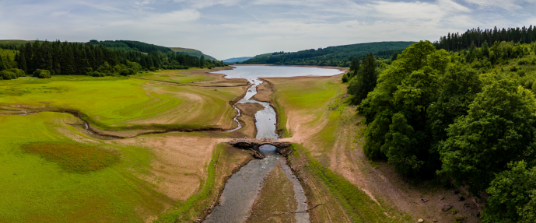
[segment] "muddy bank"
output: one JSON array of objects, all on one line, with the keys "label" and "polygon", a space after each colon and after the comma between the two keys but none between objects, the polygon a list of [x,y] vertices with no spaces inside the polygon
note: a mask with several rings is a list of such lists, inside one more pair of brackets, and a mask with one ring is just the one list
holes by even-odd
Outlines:
[{"label": "muddy bank", "polygon": [[264,82],[261,85],[257,86],[258,92],[254,97],[253,95],[253,99],[260,101],[269,103],[270,105],[274,110],[276,114],[276,132],[279,136],[279,138],[282,138],[284,131],[283,129],[278,128],[280,124],[281,116],[280,118],[281,114],[282,111],[280,111],[278,106],[276,106],[274,96],[273,97],[274,89],[274,84],[268,80],[266,79],[260,78],[258,78]]},{"label": "muddy bank", "polygon": [[[288,178],[283,170],[281,163],[279,163],[267,176],[264,181],[264,186],[254,204],[246,222],[249,223],[274,222],[296,222],[294,215],[289,214],[298,208],[298,204],[294,197],[295,195],[294,190],[294,186]],[[278,195],[280,196],[273,196]]]},{"label": "muddy bank", "polygon": [[[239,171],[242,167],[246,166],[250,161],[254,159],[253,155],[249,150],[248,152],[252,155],[247,159],[245,159],[235,165],[232,169],[230,173],[230,174],[223,175],[222,179],[220,183],[219,187],[217,187],[216,192],[213,197],[213,200],[208,207],[207,207],[203,210],[202,215],[198,216],[197,220],[193,222],[199,223],[203,221],[208,215],[212,213],[215,207],[219,205],[220,201],[221,194],[222,194],[225,187],[226,182],[232,177],[232,175]],[[229,154],[232,154],[238,152],[235,148],[231,148],[227,147],[226,150]],[[231,150],[236,150],[234,151]]]},{"label": "muddy bank", "polygon": [[257,134],[257,127],[255,124],[255,114],[259,111],[263,110],[264,106],[261,105],[256,103],[237,103],[239,104],[235,104],[235,107],[239,109],[241,114],[237,119],[243,123],[241,123],[242,127],[242,128],[237,131],[244,133],[243,134],[250,137],[255,137]]},{"label": "muddy bank", "polygon": [[[76,117],[84,123],[84,128],[90,136],[96,136],[101,138],[99,139],[121,139],[130,138],[143,135],[168,133],[173,132],[187,132],[210,131],[217,131],[221,132],[225,130],[219,127],[203,126],[173,125],[158,125],[154,124],[148,125],[141,125],[122,127],[108,127],[112,130],[104,130],[96,128],[93,120],[87,115],[77,110],[62,108],[50,108],[26,110],[0,109],[0,114],[7,115],[28,115],[45,112],[67,113]],[[5,113],[1,111],[7,111]]]}]

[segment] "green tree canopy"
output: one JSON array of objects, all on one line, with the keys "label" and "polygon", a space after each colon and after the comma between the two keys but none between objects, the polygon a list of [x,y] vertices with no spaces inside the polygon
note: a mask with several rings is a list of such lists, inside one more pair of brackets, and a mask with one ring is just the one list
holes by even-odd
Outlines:
[{"label": "green tree canopy", "polygon": [[378,75],[376,68],[376,62],[372,53],[369,53],[363,61],[361,69],[360,70],[357,62],[354,67],[356,74],[351,80],[348,89],[348,93],[354,96],[352,99],[352,104],[358,104],[367,97],[367,94],[375,88]]},{"label": "green tree canopy", "polygon": [[483,216],[483,222],[525,223],[531,223],[536,222],[536,167],[527,168],[527,163],[523,161],[515,163],[510,163],[509,166],[512,169],[499,173],[491,183],[490,187],[486,190],[490,195]]},{"label": "green tree canopy", "polygon": [[483,92],[479,93],[471,105],[467,115],[458,119],[447,129],[448,139],[442,143],[439,148],[442,163],[442,170],[438,173],[444,173],[454,179],[456,185],[468,185],[471,192],[476,195],[487,188],[494,175],[506,170],[506,166],[508,162],[535,158],[535,148],[534,140],[536,136],[535,128],[536,120],[536,101],[532,92],[517,85],[514,81],[506,80],[501,80],[483,88]]}]

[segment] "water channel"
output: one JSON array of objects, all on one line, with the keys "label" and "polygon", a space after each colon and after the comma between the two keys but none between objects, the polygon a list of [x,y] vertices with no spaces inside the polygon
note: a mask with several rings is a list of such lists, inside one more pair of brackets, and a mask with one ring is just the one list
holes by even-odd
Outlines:
[{"label": "water channel", "polygon": [[[298,205],[295,215],[296,223],[305,223],[309,222],[309,215],[307,211],[307,200],[302,187],[299,181],[288,166],[284,157],[277,153],[275,146],[267,144],[262,146],[258,149],[265,155],[265,159],[257,159],[251,161],[232,176],[227,182],[220,198],[219,204],[208,217],[203,221],[208,223],[215,222],[245,222],[250,214],[252,207],[262,188],[266,177],[274,168],[279,163],[280,163],[287,177],[294,185],[295,198]],[[267,102],[262,102],[251,99],[257,92],[257,86],[263,83],[259,78],[280,77],[313,76],[330,76],[342,73],[339,69],[326,69],[311,67],[267,66],[237,66],[232,70],[227,70],[217,71],[213,73],[224,74],[228,79],[235,78],[246,78],[252,85],[248,90],[246,94],[238,103],[257,103],[263,105],[264,109],[255,113],[255,123],[257,130],[256,139],[262,139],[266,138],[275,139],[280,138],[276,133],[276,113],[273,107]],[[238,124],[238,128],[229,131],[235,131],[241,128],[241,126],[237,119],[240,115],[240,110],[233,105],[239,114],[234,119]]]}]

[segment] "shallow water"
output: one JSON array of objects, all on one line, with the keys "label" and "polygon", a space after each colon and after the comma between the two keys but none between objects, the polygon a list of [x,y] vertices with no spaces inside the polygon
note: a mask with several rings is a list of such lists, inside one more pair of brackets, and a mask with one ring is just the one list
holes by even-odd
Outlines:
[{"label": "shallow water", "polygon": [[[253,160],[244,166],[227,181],[224,189],[220,198],[220,203],[214,210],[205,220],[205,222],[245,222],[263,186],[264,180],[279,162],[288,178],[293,183],[296,201],[298,204],[297,211],[302,213],[296,213],[295,218],[297,223],[309,223],[309,214],[307,211],[307,200],[302,187],[299,181],[286,163],[286,159],[276,152],[276,147],[267,144],[260,147],[259,149],[266,157],[260,160]],[[226,78],[245,78],[252,84],[245,96],[238,103],[257,103],[263,105],[265,109],[258,111],[255,115],[255,123],[257,130],[256,138],[261,139],[265,138],[276,139],[280,137],[276,134],[276,113],[272,106],[267,102],[262,102],[251,99],[257,92],[256,87],[264,82],[257,78],[266,77],[277,77],[314,76],[330,76],[342,73],[342,71],[335,69],[325,69],[310,67],[266,66],[240,66],[230,70],[225,70],[214,72],[227,75]],[[238,115],[233,119],[238,123],[238,127],[230,131],[240,130],[241,126],[237,119],[241,115],[240,110],[233,106],[238,111]]]}]

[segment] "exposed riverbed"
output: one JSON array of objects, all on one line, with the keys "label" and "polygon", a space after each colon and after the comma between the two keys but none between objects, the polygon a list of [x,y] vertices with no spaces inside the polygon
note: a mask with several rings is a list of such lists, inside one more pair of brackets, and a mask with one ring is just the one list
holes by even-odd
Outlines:
[{"label": "exposed riverbed", "polygon": [[[265,155],[264,159],[253,160],[243,167],[230,178],[227,182],[221,196],[219,205],[215,207],[214,211],[206,218],[205,222],[245,222],[250,214],[252,207],[260,192],[264,184],[264,180],[279,162],[289,181],[293,183],[294,192],[294,196],[298,205],[297,210],[293,210],[295,216],[296,222],[301,223],[309,222],[309,215],[307,211],[307,200],[302,187],[299,181],[286,163],[286,159],[277,153],[275,146],[267,144],[262,146],[258,149]],[[276,112],[269,102],[262,102],[251,99],[257,92],[257,86],[263,83],[260,77],[277,77],[314,76],[330,76],[342,73],[339,69],[325,69],[309,67],[249,66],[241,66],[231,70],[226,70],[214,72],[227,75],[226,78],[246,78],[252,85],[248,90],[246,94],[238,103],[257,103],[262,105],[265,109],[258,111],[255,115],[255,123],[257,131],[256,139],[275,139],[279,138],[276,132]],[[237,128],[229,131],[236,131],[242,127],[237,118],[240,116],[240,110],[233,105],[238,112],[235,120],[238,124]]]}]

